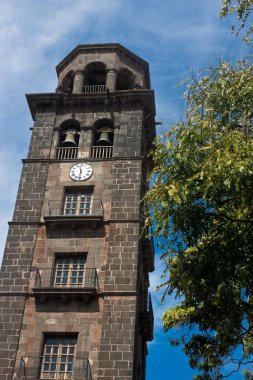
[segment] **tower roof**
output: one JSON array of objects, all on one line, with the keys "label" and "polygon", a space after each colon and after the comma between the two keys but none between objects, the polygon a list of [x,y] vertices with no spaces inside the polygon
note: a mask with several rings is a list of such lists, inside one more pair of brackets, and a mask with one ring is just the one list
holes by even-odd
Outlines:
[{"label": "tower roof", "polygon": [[100,53],[117,53],[123,55],[128,59],[133,61],[138,64],[142,66],[145,72],[146,79],[150,82],[149,68],[149,64],[144,60],[120,44],[116,43],[106,43],[104,44],[82,44],[78,45],[61,61],[59,63],[56,67],[56,71],[58,76],[63,69],[74,60],[77,56],[81,54]]}]

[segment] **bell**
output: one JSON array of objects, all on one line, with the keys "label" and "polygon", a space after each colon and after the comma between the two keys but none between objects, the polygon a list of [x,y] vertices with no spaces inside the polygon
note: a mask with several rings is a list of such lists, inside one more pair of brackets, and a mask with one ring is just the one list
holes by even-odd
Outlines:
[{"label": "bell", "polygon": [[102,132],[98,141],[97,140],[97,145],[102,145],[100,146],[107,145],[111,145],[111,141],[110,143],[108,132]]},{"label": "bell", "polygon": [[71,129],[66,131],[66,135],[64,141],[63,140],[62,145],[67,146],[77,146],[77,144],[75,140],[75,135],[77,134],[75,129]]}]

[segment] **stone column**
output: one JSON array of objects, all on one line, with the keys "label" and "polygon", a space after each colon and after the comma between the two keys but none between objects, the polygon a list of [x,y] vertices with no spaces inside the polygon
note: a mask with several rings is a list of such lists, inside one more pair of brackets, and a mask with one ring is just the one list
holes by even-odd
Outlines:
[{"label": "stone column", "polygon": [[78,158],[89,158],[92,144],[93,133],[92,128],[91,126],[82,126],[80,131],[79,144],[78,154]]},{"label": "stone column", "polygon": [[60,136],[59,128],[54,128],[52,140],[52,145],[50,154],[50,158],[52,159],[56,158],[56,151],[59,146],[59,142]]},{"label": "stone column", "polygon": [[106,88],[108,88],[110,92],[115,92],[116,88],[117,76],[118,75],[117,70],[113,68],[114,69],[108,69],[107,72],[106,84]]},{"label": "stone column", "polygon": [[84,76],[84,72],[82,71],[77,71],[74,78],[73,93],[79,94],[83,92]]}]

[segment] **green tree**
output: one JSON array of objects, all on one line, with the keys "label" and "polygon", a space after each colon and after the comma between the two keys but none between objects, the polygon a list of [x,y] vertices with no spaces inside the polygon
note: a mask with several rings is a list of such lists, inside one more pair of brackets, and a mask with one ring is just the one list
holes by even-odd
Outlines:
[{"label": "green tree", "polygon": [[[237,31],[237,35],[246,25],[246,32],[244,36],[244,42],[252,42],[251,37],[253,31],[253,27],[251,23],[250,25],[249,19],[251,14],[253,2],[253,0],[223,0],[221,14],[220,12],[221,17],[226,17],[227,15],[235,13],[237,17],[237,19],[239,23],[239,27]],[[231,31],[235,31],[235,27],[233,26]]]},{"label": "green tree", "polygon": [[253,374],[251,373],[246,372],[244,375],[244,380],[252,380],[253,378]]},{"label": "green tree", "polygon": [[198,369],[201,374],[194,377],[199,380],[220,379],[230,374],[220,374],[219,369],[226,364],[234,364],[232,371],[236,371],[244,364],[250,367],[253,359],[253,185],[253,63],[242,60],[234,67],[229,63],[222,63],[216,68],[209,68],[201,79],[192,78],[188,84],[185,95],[188,105],[185,120],[176,124],[165,134],[157,138],[153,155],[154,168],[152,172],[153,186],[144,198],[151,209],[146,225],[151,225],[163,251],[162,257],[166,265],[164,276],[165,296],[174,294],[178,299],[178,306],[164,312],[163,321],[165,332],[175,327],[178,331],[178,337],[170,340],[173,345],[183,344],[184,350],[189,357],[191,367]]}]

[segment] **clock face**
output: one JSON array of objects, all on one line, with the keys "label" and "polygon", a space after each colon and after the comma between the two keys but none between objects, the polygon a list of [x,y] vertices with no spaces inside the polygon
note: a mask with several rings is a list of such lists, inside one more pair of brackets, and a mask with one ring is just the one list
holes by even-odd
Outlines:
[{"label": "clock face", "polygon": [[76,181],[81,181],[86,180],[91,177],[93,171],[91,166],[85,163],[78,163],[71,167],[69,174],[71,179],[75,180]]}]

